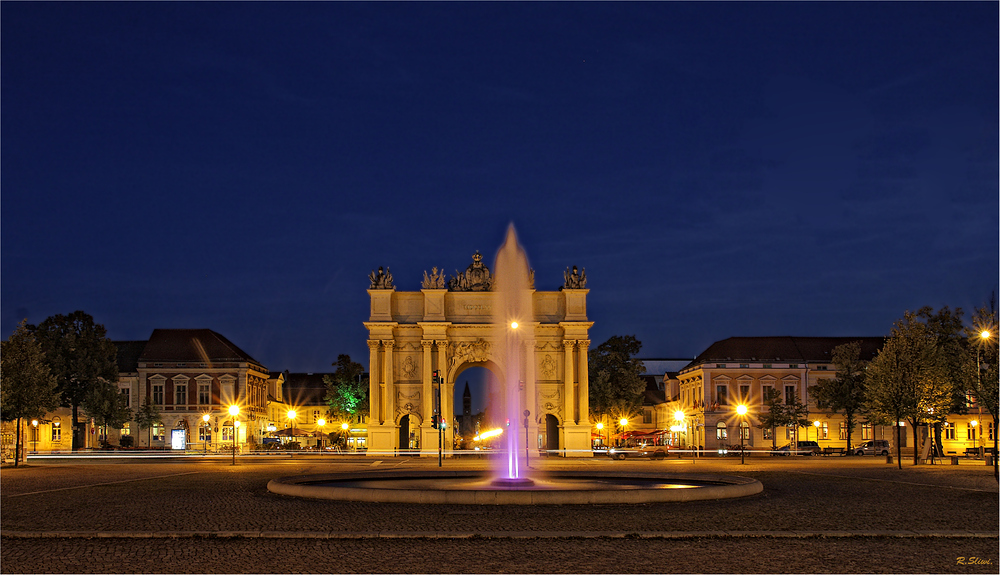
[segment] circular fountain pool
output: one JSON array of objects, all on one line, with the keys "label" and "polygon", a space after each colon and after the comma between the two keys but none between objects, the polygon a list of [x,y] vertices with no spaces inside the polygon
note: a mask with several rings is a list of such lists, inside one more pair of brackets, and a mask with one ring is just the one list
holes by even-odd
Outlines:
[{"label": "circular fountain pool", "polygon": [[317,499],[397,503],[494,505],[647,503],[731,498],[752,495],[763,491],[762,485],[755,479],[731,476],[651,473],[622,473],[594,471],[562,471],[534,476],[529,484],[497,483],[491,475],[473,471],[421,471],[411,470],[346,473],[285,477],[269,481],[268,490],[277,494]]}]

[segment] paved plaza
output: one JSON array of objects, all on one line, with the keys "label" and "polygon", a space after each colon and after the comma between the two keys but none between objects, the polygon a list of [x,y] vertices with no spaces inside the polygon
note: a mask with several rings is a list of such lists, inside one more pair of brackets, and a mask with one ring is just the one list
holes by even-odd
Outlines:
[{"label": "paved plaza", "polygon": [[[638,472],[729,474],[756,478],[765,486],[762,494],[740,499],[638,505],[526,506],[421,505],[302,500],[268,493],[266,483],[275,477],[377,469],[437,469],[437,460],[414,458],[380,459],[344,456],[242,457],[234,467],[227,458],[138,460],[34,460],[25,468],[4,468],[0,474],[0,570],[4,573],[244,573],[339,572],[388,573],[514,573],[523,572],[632,573],[828,572],[837,573],[996,573],[998,569],[998,489],[991,470],[980,461],[963,461],[963,465],[887,465],[882,458],[753,458],[741,466],[738,458],[631,461],[542,459],[532,462],[536,468]],[[483,460],[445,460],[445,469],[485,467]]]}]

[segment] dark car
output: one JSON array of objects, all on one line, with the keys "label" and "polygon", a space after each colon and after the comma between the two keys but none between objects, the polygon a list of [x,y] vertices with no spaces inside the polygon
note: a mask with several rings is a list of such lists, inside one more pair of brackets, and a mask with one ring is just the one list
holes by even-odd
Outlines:
[{"label": "dark car", "polygon": [[645,445],[647,446],[626,447],[610,448],[607,453],[613,459],[623,460],[627,458],[638,458],[647,457],[651,459],[662,459],[666,458],[669,448],[664,445]]},{"label": "dark car", "polygon": [[869,455],[889,455],[890,451],[889,442],[886,440],[872,440],[864,443],[853,449],[853,453],[858,456]]},{"label": "dark car", "polygon": [[816,441],[799,441],[797,447],[791,443],[785,445],[777,449],[773,454],[781,456],[793,454],[804,455],[822,454],[822,449]]}]

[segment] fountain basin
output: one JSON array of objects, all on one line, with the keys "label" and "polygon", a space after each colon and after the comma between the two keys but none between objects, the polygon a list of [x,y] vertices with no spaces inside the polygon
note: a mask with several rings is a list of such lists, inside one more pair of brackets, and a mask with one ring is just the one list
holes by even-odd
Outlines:
[{"label": "fountain basin", "polygon": [[353,472],[285,477],[269,481],[267,488],[273,493],[305,498],[349,501],[434,504],[496,505],[581,504],[627,504],[722,499],[748,496],[760,493],[764,488],[759,481],[750,478],[704,474],[631,473],[592,471],[561,471],[536,475],[530,485],[496,484],[493,476],[478,471],[445,471],[388,470],[376,472]]}]

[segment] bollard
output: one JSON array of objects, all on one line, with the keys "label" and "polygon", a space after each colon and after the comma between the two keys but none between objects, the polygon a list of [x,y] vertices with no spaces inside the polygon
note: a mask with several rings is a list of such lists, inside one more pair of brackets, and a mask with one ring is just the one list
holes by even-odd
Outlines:
[{"label": "bollard", "polygon": [[957,456],[951,456],[951,465],[959,465],[959,457]]},{"label": "bollard", "polygon": [[995,457],[991,454],[989,454],[985,456],[985,465],[988,466],[992,466],[994,465],[993,461],[993,457]]},{"label": "bollard", "polygon": [[893,463],[893,459],[892,455],[887,455],[886,458],[886,462],[887,464],[891,464]]}]

